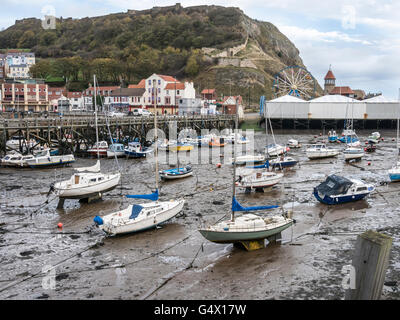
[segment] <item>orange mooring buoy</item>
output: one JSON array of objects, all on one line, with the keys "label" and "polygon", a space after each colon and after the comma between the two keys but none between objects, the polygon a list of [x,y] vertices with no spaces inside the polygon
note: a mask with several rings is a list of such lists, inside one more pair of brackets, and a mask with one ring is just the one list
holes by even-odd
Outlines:
[{"label": "orange mooring buoy", "polygon": [[222,164],[221,166],[221,163],[217,163],[216,167],[217,165],[217,168],[221,168]]},{"label": "orange mooring buoy", "polygon": [[61,222],[57,224],[57,227],[61,229],[63,226],[63,224]]},{"label": "orange mooring buoy", "polygon": [[368,162],[368,166],[372,165],[371,164],[371,162]]}]

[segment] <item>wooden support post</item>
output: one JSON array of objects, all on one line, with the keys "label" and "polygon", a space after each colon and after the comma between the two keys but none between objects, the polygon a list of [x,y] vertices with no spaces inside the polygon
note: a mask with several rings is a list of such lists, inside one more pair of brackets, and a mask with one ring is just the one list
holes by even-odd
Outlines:
[{"label": "wooden support post", "polygon": [[345,300],[376,300],[380,299],[381,294],[384,282],[385,276],[389,261],[389,257],[392,244],[392,238],[384,234],[369,230],[358,236],[357,239],[352,264],[355,270],[355,275],[356,279],[355,284],[355,289],[350,288],[346,290],[345,296]]}]

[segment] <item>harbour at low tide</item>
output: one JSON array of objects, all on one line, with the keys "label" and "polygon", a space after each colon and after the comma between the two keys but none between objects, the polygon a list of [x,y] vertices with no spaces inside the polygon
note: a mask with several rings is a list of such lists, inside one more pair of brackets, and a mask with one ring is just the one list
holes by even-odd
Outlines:
[{"label": "harbour at low tide", "polygon": [[[67,199],[63,209],[57,209],[57,199],[47,196],[51,182],[71,176],[72,167],[40,170],[0,168],[0,185],[2,194],[0,205],[0,254],[1,258],[0,299],[326,299],[343,299],[345,290],[342,285],[346,273],[342,272],[343,266],[351,264],[356,236],[369,229],[381,231],[393,237],[393,245],[382,299],[398,299],[400,294],[395,283],[400,277],[399,205],[400,184],[390,182],[386,172],[396,161],[396,131],[380,131],[384,140],[379,143],[375,152],[367,155],[360,162],[346,163],[341,155],[335,158],[308,160],[304,147],[320,131],[293,131],[275,132],[276,143],[285,144],[290,139],[296,139],[303,144],[303,148],[290,150],[289,154],[301,162],[298,166],[284,172],[282,182],[263,193],[237,193],[238,200],[244,205],[276,204],[292,210],[296,224],[282,233],[282,244],[269,244],[265,249],[248,252],[227,244],[217,244],[206,241],[197,230],[203,225],[213,223],[231,213],[232,166],[227,164],[217,167],[218,157],[208,164],[192,164],[194,176],[181,180],[161,182],[161,199],[185,197],[186,202],[182,213],[160,228],[124,236],[105,238],[103,233],[94,226],[93,217],[109,213],[136,201],[123,197],[127,194],[150,193],[154,188],[154,165],[148,161],[121,158],[119,162],[122,169],[122,185],[103,196],[103,200],[88,204]],[[376,186],[376,191],[364,200],[335,206],[327,206],[320,203],[312,196],[313,187],[325,180],[326,176],[334,173],[361,179]],[[265,134],[255,133],[255,148],[262,151],[265,145]],[[78,158],[73,167],[93,165],[96,160]],[[101,159],[102,167],[108,171],[115,166],[114,160]],[[358,136],[363,144],[370,132],[359,131]],[[343,149],[343,145],[335,143],[329,145]],[[55,271],[54,284],[52,280],[50,268]],[[62,229],[57,228],[58,223],[64,224]]]}]

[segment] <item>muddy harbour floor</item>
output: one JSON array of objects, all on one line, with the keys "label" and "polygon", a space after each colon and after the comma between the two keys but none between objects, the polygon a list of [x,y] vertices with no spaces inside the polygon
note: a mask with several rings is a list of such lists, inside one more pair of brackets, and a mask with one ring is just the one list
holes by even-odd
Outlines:
[{"label": "muddy harbour floor", "polygon": [[[385,233],[393,238],[390,262],[385,281],[392,285],[384,285],[382,299],[399,299],[398,280],[400,276],[400,211],[399,207],[400,183],[390,183],[386,172],[396,161],[394,131],[380,131],[384,141],[379,142],[376,153],[368,154],[358,163],[346,164],[341,154],[335,158],[309,161],[305,154],[305,147],[291,150],[289,154],[299,160],[301,164],[286,172],[281,183],[266,192],[246,194],[239,190],[237,198],[244,205],[277,204],[293,210],[296,224],[282,233],[282,244],[269,244],[265,249],[248,252],[230,245],[210,243],[199,234],[198,228],[230,215],[232,174],[232,165],[224,164],[220,169],[215,166],[219,159],[213,159],[213,163],[193,165],[195,175],[179,181],[161,182],[161,200],[184,196],[186,200],[182,213],[160,228],[136,234],[107,238],[93,225],[93,218],[125,207],[135,201],[123,195],[149,193],[154,186],[154,166],[146,160],[119,159],[123,172],[121,186],[104,195],[102,200],[89,204],[67,199],[63,209],[57,209],[57,199],[47,195],[51,183],[73,174],[73,167],[39,170],[0,168],[0,299],[257,299],[344,299],[342,267],[351,263],[355,242],[358,234],[370,229]],[[359,178],[376,185],[377,190],[365,200],[329,207],[318,202],[312,194],[312,189],[332,173]],[[304,144],[310,142],[319,131],[275,131],[276,142],[284,144],[292,137]],[[256,146],[261,150],[265,145],[265,134],[255,133]],[[78,158],[74,167],[94,165],[96,160]],[[115,165],[115,161],[104,159],[101,166],[106,171]],[[362,144],[371,132],[358,132]],[[56,229],[59,222],[63,224],[62,230]],[[48,280],[52,271],[55,282]],[[333,144],[335,148],[343,149],[343,145]],[[160,164],[160,170],[169,167]]]}]

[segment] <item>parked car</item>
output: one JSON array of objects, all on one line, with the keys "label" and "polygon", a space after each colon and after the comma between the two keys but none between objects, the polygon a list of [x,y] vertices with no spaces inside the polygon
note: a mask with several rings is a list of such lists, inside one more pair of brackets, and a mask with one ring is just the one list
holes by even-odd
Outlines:
[{"label": "parked car", "polygon": [[113,111],[108,114],[110,117],[122,117],[126,116],[126,114],[122,112],[119,112]]},{"label": "parked car", "polygon": [[145,109],[137,108],[139,109],[133,109],[132,111],[132,115],[135,116],[143,116],[147,117],[149,116],[153,116],[153,114],[149,111]]}]

